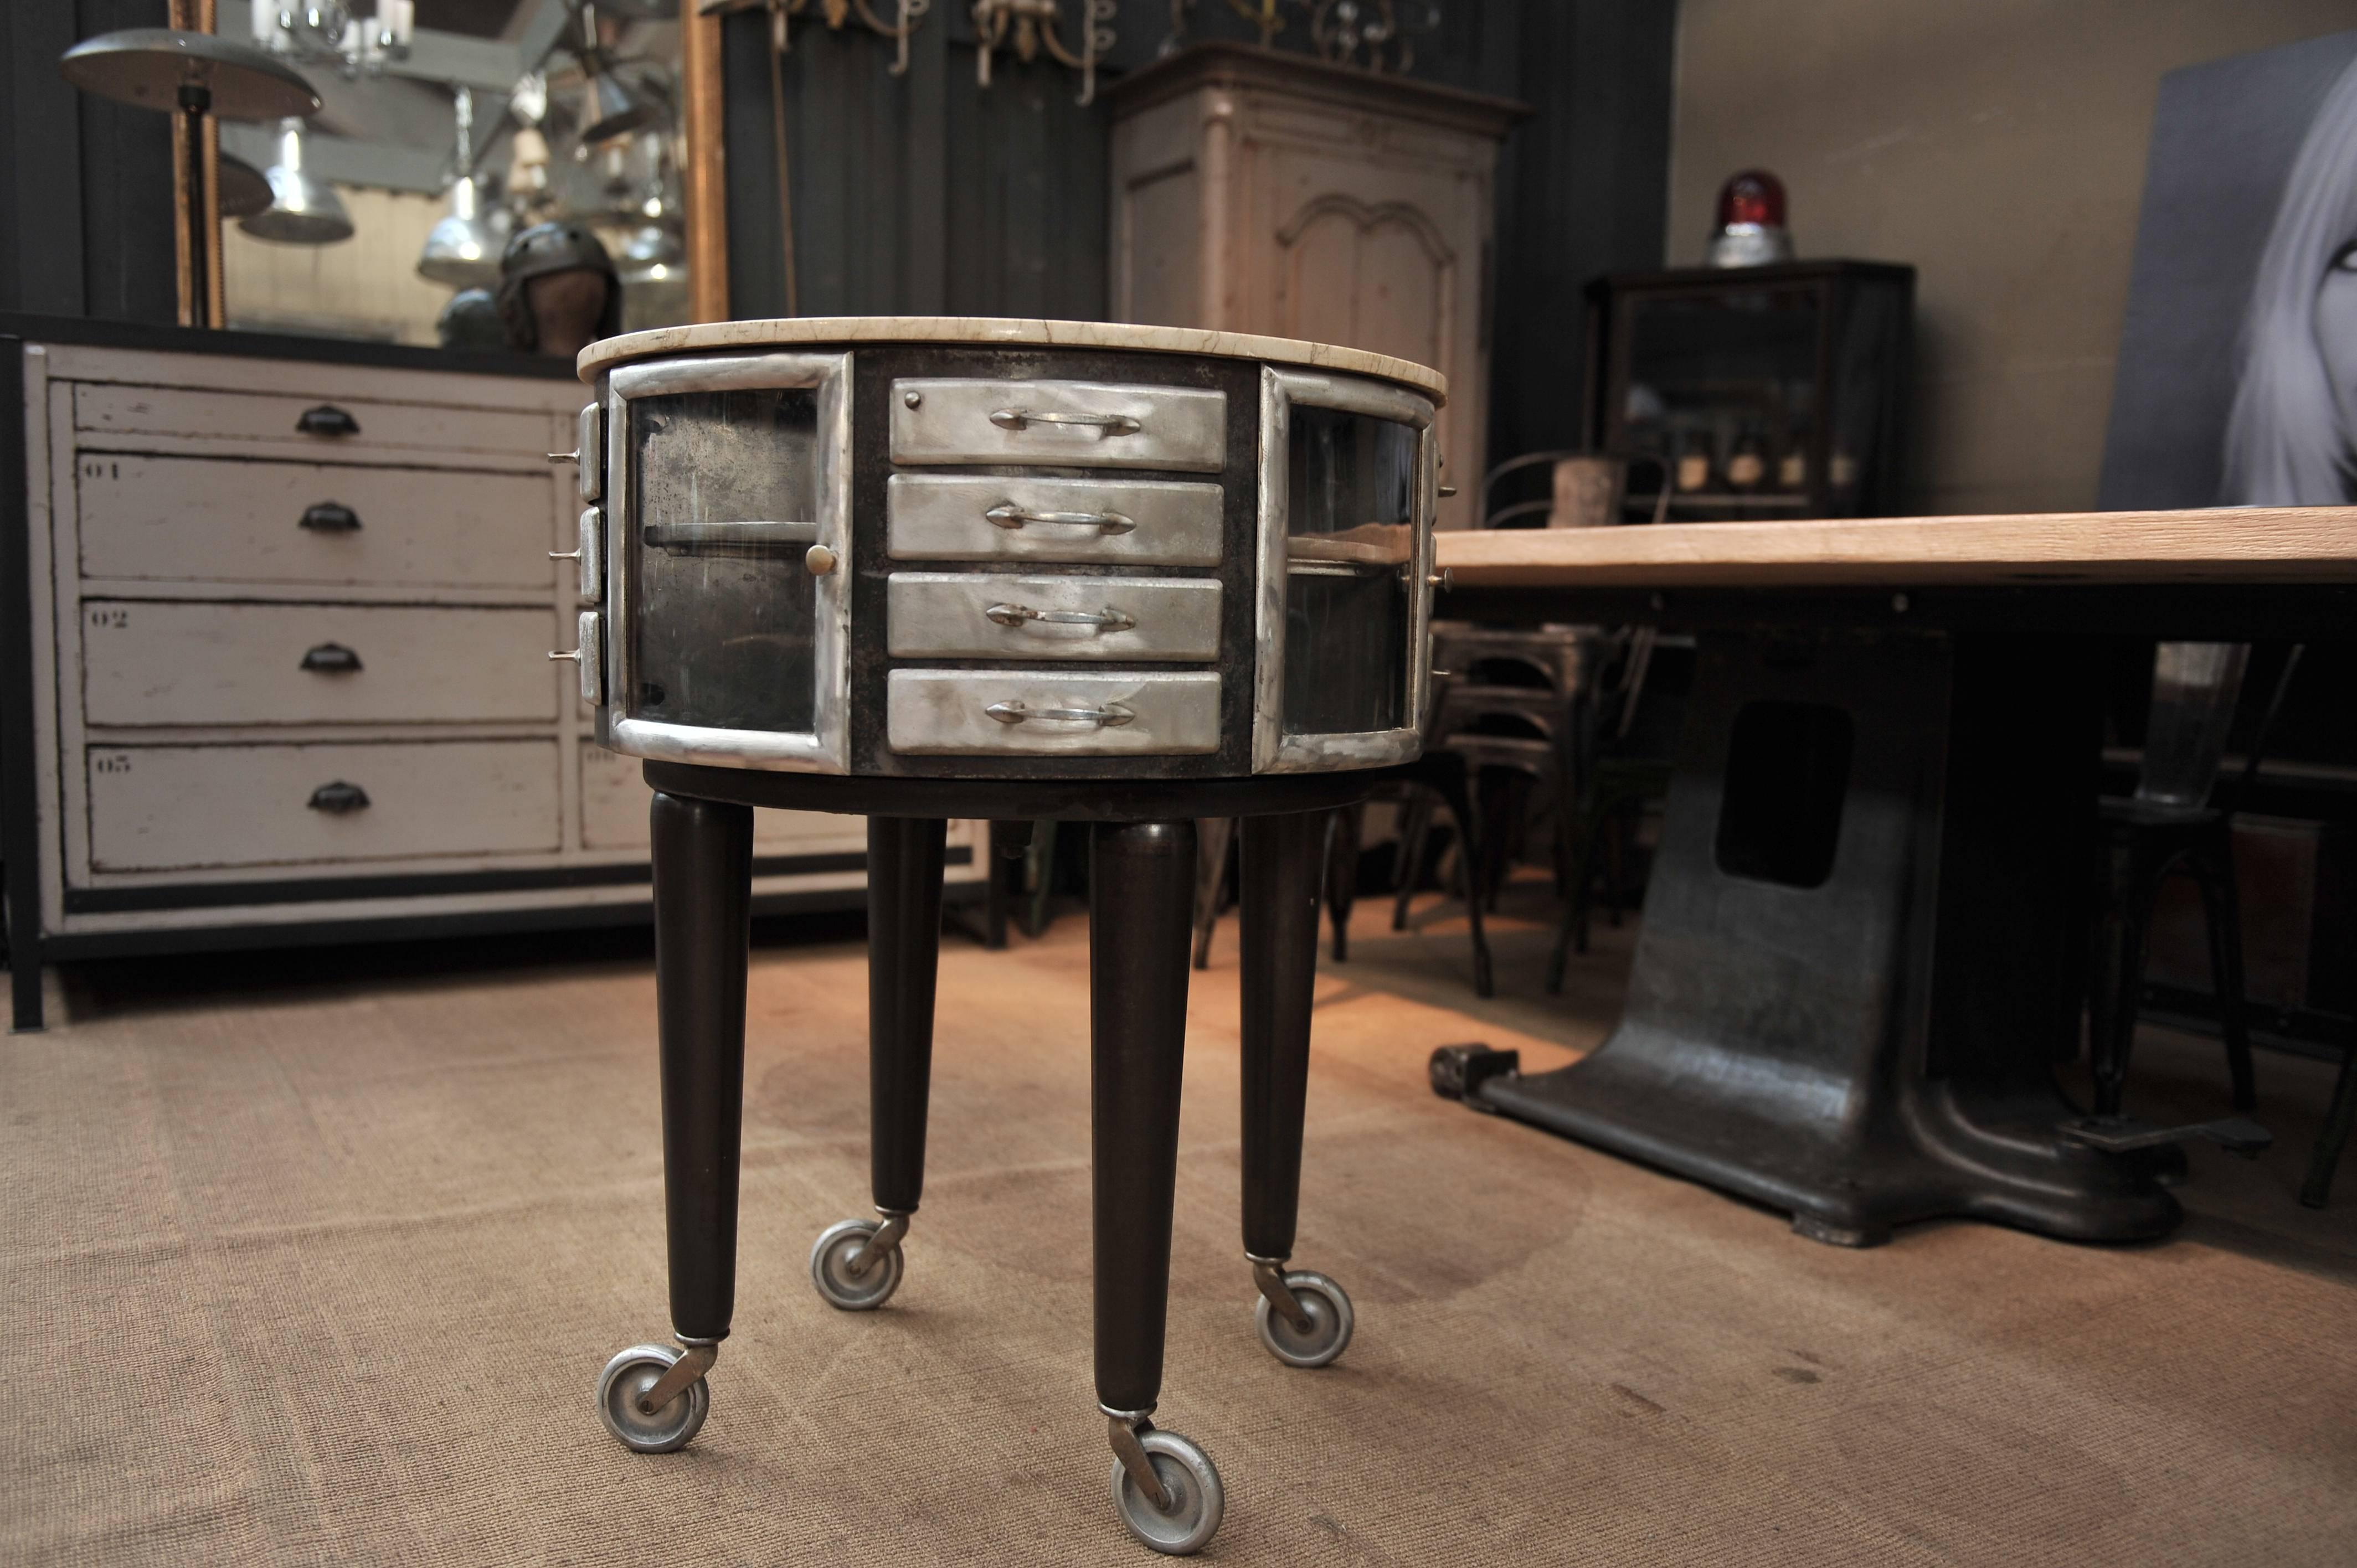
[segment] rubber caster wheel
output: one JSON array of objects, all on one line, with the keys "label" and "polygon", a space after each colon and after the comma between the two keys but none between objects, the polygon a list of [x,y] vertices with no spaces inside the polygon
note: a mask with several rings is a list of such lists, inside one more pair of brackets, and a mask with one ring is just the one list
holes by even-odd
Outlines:
[{"label": "rubber caster wheel", "polygon": [[1310,1369],[1324,1367],[1340,1358],[1351,1341],[1354,1327],[1354,1314],[1348,1295],[1333,1280],[1314,1272],[1297,1271],[1286,1273],[1285,1282],[1311,1320],[1308,1331],[1300,1330],[1277,1313],[1265,1296],[1257,1302],[1256,1325],[1265,1346],[1280,1360],[1291,1366]]},{"label": "rubber caster wheel", "polygon": [[845,1311],[865,1311],[878,1308],[891,1297],[902,1279],[903,1253],[896,1245],[858,1277],[850,1273],[847,1264],[882,1226],[872,1219],[847,1219],[829,1228],[817,1238],[811,1253],[811,1274],[817,1292],[829,1305]]},{"label": "rubber caster wheel", "polygon": [[1111,1484],[1114,1505],[1125,1526],[1138,1541],[1154,1551],[1173,1556],[1196,1553],[1212,1538],[1223,1518],[1224,1492],[1218,1472],[1207,1454],[1192,1441],[1177,1434],[1157,1429],[1142,1434],[1140,1443],[1172,1503],[1168,1510],[1158,1508],[1142,1493],[1118,1456],[1113,1460]]},{"label": "rubber caster wheel", "polygon": [[694,1438],[708,1414],[710,1399],[706,1380],[699,1379],[654,1412],[641,1412],[639,1402],[685,1353],[678,1348],[663,1343],[636,1346],[619,1352],[607,1364],[597,1384],[597,1402],[598,1414],[609,1433],[626,1447],[640,1453],[670,1453],[683,1446]]}]

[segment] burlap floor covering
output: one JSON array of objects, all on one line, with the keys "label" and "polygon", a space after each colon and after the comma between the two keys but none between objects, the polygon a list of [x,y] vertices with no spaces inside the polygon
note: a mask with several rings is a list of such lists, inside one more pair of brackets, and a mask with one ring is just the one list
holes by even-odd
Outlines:
[{"label": "burlap floor covering", "polygon": [[[124,965],[71,982],[65,1026],[0,1043],[0,1286],[11,1329],[0,1352],[0,1560],[47,1563],[1146,1563],[1114,1521],[1090,1381],[1085,925],[1078,916],[1003,954],[945,941],[929,1185],[900,1295],[880,1314],[840,1315],[813,1295],[805,1254],[822,1225],[866,1210],[865,959],[845,932],[755,955],[738,1310],[702,1437],[676,1456],[632,1456],[606,1437],[589,1408],[593,1377],[615,1348],[666,1331],[652,988],[641,939],[611,939],[587,961],[518,948]],[[1275,1563],[2336,1563],[2357,1562],[2357,1165],[2321,1217],[2291,1200],[2329,1077],[2319,1065],[2262,1056],[2263,1113],[2284,1140],[2256,1165],[2197,1149],[2181,1236],[2152,1248],[2071,1247],[1976,1223],[1925,1225],[1862,1253],[1800,1240],[1777,1215],[1430,1096],[1422,1069],[1434,1044],[1480,1037],[1557,1065],[1612,1016],[1624,932],[1578,969],[1567,1011],[1539,997],[1540,930],[1503,921],[1500,1003],[1475,1004],[1455,923],[1394,939],[1365,907],[1354,961],[1320,975],[1299,1264],[1331,1273],[1357,1300],[1358,1339],[1331,1370],[1289,1371],[1258,1347],[1237,1233],[1234,926],[1193,992],[1164,1420],[1206,1444],[1228,1481],[1229,1520],[1205,1560]],[[2137,1068],[2141,1110],[2222,1107],[2215,1044],[2155,1035]]]}]

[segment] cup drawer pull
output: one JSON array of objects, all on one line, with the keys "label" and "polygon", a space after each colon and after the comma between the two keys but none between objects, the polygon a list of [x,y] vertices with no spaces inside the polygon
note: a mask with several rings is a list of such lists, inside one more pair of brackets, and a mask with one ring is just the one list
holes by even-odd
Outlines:
[{"label": "cup drawer pull", "polygon": [[320,404],[307,410],[297,418],[296,429],[298,434],[317,436],[341,437],[360,435],[361,427],[356,419],[345,410],[328,404]]},{"label": "cup drawer pull", "polygon": [[334,501],[323,501],[306,508],[298,525],[306,530],[320,532],[350,532],[359,531],[362,525],[358,514],[349,507]]},{"label": "cup drawer pull", "polygon": [[1102,629],[1125,630],[1137,625],[1135,618],[1122,611],[1109,607],[1103,610],[1040,610],[1031,607],[1009,603],[990,605],[984,612],[988,620],[1004,627],[1016,628],[1030,623],[1089,626]]},{"label": "cup drawer pull", "polygon": [[367,808],[371,802],[366,791],[358,786],[340,779],[318,786],[311,794],[307,802],[308,809],[334,815],[346,814]]},{"label": "cup drawer pull", "polygon": [[1142,429],[1141,422],[1133,415],[1068,413],[1008,407],[996,410],[989,416],[992,424],[1003,429],[1020,432],[1034,423],[1097,428],[1109,435],[1125,435],[1135,434]]},{"label": "cup drawer pull", "polygon": [[328,673],[352,673],[361,671],[363,667],[360,656],[352,650],[333,642],[326,642],[308,649],[302,658],[299,668],[307,671]]},{"label": "cup drawer pull", "polygon": [[1133,519],[1121,513],[1109,511],[1042,511],[1027,509],[1009,502],[991,507],[982,515],[1000,529],[1017,530],[1032,524],[1093,528],[1102,534],[1115,535],[1131,532],[1136,526]]},{"label": "cup drawer pull", "polygon": [[1099,728],[1116,727],[1131,723],[1136,717],[1134,711],[1117,703],[1109,703],[1100,707],[1052,707],[1032,708],[1019,701],[1006,701],[990,704],[984,710],[989,717],[1004,725],[1014,725],[1035,720],[1056,723],[1088,724]]}]

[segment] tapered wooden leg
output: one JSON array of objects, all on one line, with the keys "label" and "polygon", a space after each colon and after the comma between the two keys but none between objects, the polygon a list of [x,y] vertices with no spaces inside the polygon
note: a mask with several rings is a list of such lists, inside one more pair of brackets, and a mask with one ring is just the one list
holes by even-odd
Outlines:
[{"label": "tapered wooden leg", "polygon": [[1255,1318],[1264,1345],[1288,1366],[1316,1368],[1330,1364],[1348,1346],[1352,1333],[1353,1311],[1344,1288],[1323,1273],[1286,1269],[1296,1239],[1318,933],[1320,872],[1327,831],[1320,813],[1254,817],[1243,823],[1241,878],[1243,972],[1242,1086],[1243,1223],[1244,1249],[1260,1295]]},{"label": "tapered wooden leg", "polygon": [[941,819],[870,818],[868,823],[868,886],[872,1186],[875,1205],[887,1213],[914,1213],[922,1189],[947,822]]},{"label": "tapered wooden leg", "polygon": [[1150,1411],[1159,1395],[1164,1353],[1197,834],[1191,822],[1097,824],[1093,835],[1091,884],[1092,1119],[1095,1369],[1098,1400],[1111,1412]]},{"label": "tapered wooden leg", "polygon": [[651,810],[664,1159],[671,1307],[675,1330],[688,1340],[717,1341],[728,1334],[732,1316],[737,1224],[752,840],[752,810],[745,806],[656,793]]},{"label": "tapered wooden leg", "polygon": [[1282,1260],[1291,1255],[1296,1230],[1318,923],[1318,880],[1326,822],[1324,813],[1288,813],[1243,820],[1240,884],[1242,949],[1242,1146],[1244,1251],[1251,1257]]}]

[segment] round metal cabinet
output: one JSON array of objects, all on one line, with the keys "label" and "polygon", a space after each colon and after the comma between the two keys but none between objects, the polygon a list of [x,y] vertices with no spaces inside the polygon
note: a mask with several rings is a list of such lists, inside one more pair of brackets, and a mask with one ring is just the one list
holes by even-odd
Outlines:
[{"label": "round metal cabinet", "polygon": [[1191,1552],[1218,1527],[1222,1492],[1207,1454],[1149,1421],[1161,1382],[1197,818],[1242,819],[1244,1238],[1264,1340],[1289,1366],[1324,1366],[1349,1342],[1350,1302],[1329,1277],[1285,1268],[1294,1240],[1324,816],[1418,754],[1426,700],[1440,377],[1414,364],[1320,345],[1157,328],[974,319],[808,319],[664,329],[592,344],[580,361],[597,395],[579,421],[581,632],[576,659],[602,745],[647,761],[652,822],[673,1318],[685,1351],[599,1393],[608,1427],[673,1431],[727,1332],[733,1297],[751,806],[775,805],[868,815],[874,1197],[879,1217],[827,1228],[811,1261],[821,1298],[849,1312],[882,1309],[908,1277],[901,1251],[920,1197],[945,818],[975,816],[1091,822],[1096,1388],[1115,1457],[1116,1515],[1142,1544]]},{"label": "round metal cabinet", "polygon": [[1315,346],[1152,328],[1060,323],[804,320],[653,331],[595,344],[582,358],[599,396],[583,420],[585,638],[582,687],[611,749],[653,760],[765,769],[931,778],[1197,779],[1361,768],[1413,759],[1425,701],[1438,377],[1404,362]]}]

